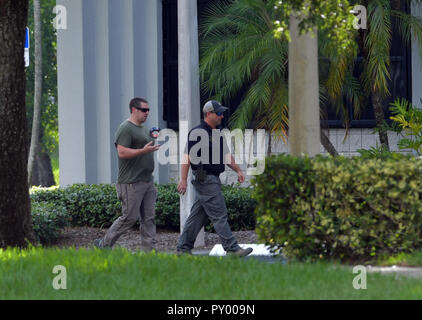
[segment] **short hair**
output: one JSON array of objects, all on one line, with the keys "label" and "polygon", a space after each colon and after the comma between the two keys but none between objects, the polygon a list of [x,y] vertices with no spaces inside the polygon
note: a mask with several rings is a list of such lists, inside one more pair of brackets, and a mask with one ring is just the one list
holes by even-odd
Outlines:
[{"label": "short hair", "polygon": [[145,103],[148,104],[148,101],[145,99],[137,97],[136,97],[132,99],[129,104],[130,113],[132,113],[132,108],[137,108],[141,107],[141,103]]}]

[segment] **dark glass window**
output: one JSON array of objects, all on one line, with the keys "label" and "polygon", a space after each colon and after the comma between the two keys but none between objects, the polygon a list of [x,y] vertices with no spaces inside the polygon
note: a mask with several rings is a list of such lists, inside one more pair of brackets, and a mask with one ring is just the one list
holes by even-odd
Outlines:
[{"label": "dark glass window", "polygon": [[[173,129],[178,130],[179,125],[178,120],[178,33],[177,0],[163,0],[163,88],[163,118],[167,123],[167,127]],[[198,12],[198,24],[200,23],[201,17],[200,13],[202,10],[212,0],[197,0]],[[209,99],[205,95],[201,93],[201,106]]]},{"label": "dark glass window", "polygon": [[[163,107],[163,117],[167,122],[169,128],[178,130],[178,46],[177,23],[177,0],[163,0],[163,90],[164,94]],[[405,46],[401,38],[398,34],[396,25],[393,21],[393,33],[390,58],[390,69],[391,79],[389,86],[391,95],[384,101],[385,117],[389,123],[389,107],[390,103],[399,97],[405,98],[411,102],[411,53],[410,46]],[[351,127],[363,127],[370,128],[375,126],[375,121],[370,96],[366,101],[366,106],[361,113],[360,117],[354,118],[352,106],[346,103]],[[327,120],[323,122],[331,127],[343,127],[343,120],[344,116],[341,114],[337,115],[332,107],[326,109],[327,115]],[[243,93],[239,92],[238,96],[225,103],[230,109],[222,125],[226,125],[229,117],[234,112],[240,101]],[[214,1],[211,0],[197,0],[198,6],[198,24],[200,24],[202,19],[201,11],[208,5]],[[359,55],[356,60],[354,74],[358,79],[362,71],[363,57]],[[401,1],[402,5],[401,9],[405,12],[410,13],[410,7],[407,1]],[[201,90],[201,106],[209,99]]]},{"label": "dark glass window", "polygon": [[[411,101],[412,94],[411,89],[411,50],[410,46],[406,46],[399,34],[397,30],[397,25],[393,19],[393,27],[390,57],[390,73],[391,79],[389,82],[389,87],[390,95],[384,101],[384,105],[385,119],[391,124],[389,107],[391,102],[400,97]],[[351,127],[360,128],[358,127],[370,128],[375,127],[375,118],[372,107],[371,96],[365,102],[366,107],[361,112],[360,117],[354,117],[352,106],[346,104]],[[328,117],[328,121],[323,121],[331,127],[343,127],[343,115],[336,115],[333,107],[327,109]],[[363,67],[363,56],[359,54],[355,63],[354,76],[359,78],[362,73]],[[402,6],[401,10],[406,13],[410,13],[410,7],[407,1],[401,1]]]},{"label": "dark glass window", "polygon": [[177,130],[179,125],[178,120],[178,37],[177,4],[177,0],[163,0],[163,82],[163,118],[167,123],[167,128]]}]

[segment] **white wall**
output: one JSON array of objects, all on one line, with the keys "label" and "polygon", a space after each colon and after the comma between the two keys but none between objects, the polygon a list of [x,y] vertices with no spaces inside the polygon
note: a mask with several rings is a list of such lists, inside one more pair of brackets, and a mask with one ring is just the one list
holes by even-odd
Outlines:
[{"label": "white wall", "polygon": [[[141,0],[57,0],[57,4],[65,6],[67,10],[67,30],[58,30],[57,43],[58,51],[59,146],[60,166],[60,184],[64,186],[76,183],[111,183],[117,181],[117,156],[114,143],[115,132],[120,123],[129,117],[129,101],[135,96],[145,97],[150,103],[151,113],[146,126],[166,126],[160,114],[162,107],[162,40],[161,1]],[[155,174],[156,180],[167,180],[167,169],[162,171],[158,165]]]}]

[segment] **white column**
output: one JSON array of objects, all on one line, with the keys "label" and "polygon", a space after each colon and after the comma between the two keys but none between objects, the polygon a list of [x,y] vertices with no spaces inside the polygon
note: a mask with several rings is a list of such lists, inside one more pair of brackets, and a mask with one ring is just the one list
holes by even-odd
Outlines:
[{"label": "white column", "polygon": [[[57,41],[58,51],[59,136],[60,174],[60,185],[65,186],[76,183],[116,183],[118,171],[117,154],[114,145],[115,133],[120,123],[129,117],[129,101],[135,96],[142,96],[150,101],[152,111],[147,126],[155,126],[166,127],[162,120],[162,71],[161,2],[145,0],[92,0],[88,1],[78,0],[57,0],[57,4],[65,6],[67,15],[67,29],[58,31]],[[166,182],[166,170],[161,170],[164,174],[163,180],[157,164],[156,178]]]},{"label": "white column", "polygon": [[[187,135],[186,131],[199,124],[200,118],[200,97],[199,74],[198,24],[197,21],[197,0],[178,0],[178,51],[179,85],[179,153],[183,153],[185,147]],[[194,193],[191,183],[191,172],[188,178],[188,187],[185,195],[180,197],[180,222],[181,230],[183,230],[184,224],[190,212],[193,202]],[[195,242],[195,246],[204,246],[204,230],[202,229]]]},{"label": "white column", "polygon": [[67,22],[67,29],[57,31],[58,63],[59,122],[60,185],[65,186],[77,183],[111,183],[111,160],[115,155],[112,149],[110,139],[110,120],[111,116],[110,91],[114,88],[110,87],[109,34],[109,9],[108,2],[102,1],[60,0],[56,2],[66,8]]},{"label": "white column", "polygon": [[85,153],[87,176],[86,183],[111,183],[111,159],[114,155],[112,152],[112,145],[109,140],[102,138],[110,136],[110,90],[109,81],[110,77],[109,62],[109,11],[108,2],[92,1],[84,1],[84,66],[85,72],[84,76],[85,90],[85,136],[86,148]]},{"label": "white column", "polygon": [[318,53],[318,45],[316,31],[314,37],[309,34],[299,36],[298,19],[292,16],[290,20],[290,35],[292,40],[289,44],[289,145],[291,154],[297,156],[304,154],[314,156],[320,152],[320,128],[319,105]]},{"label": "white column", "polygon": [[[108,66],[110,75],[109,83],[110,91],[110,133],[108,137],[105,137],[112,146],[111,168],[111,182],[116,182],[118,173],[118,160],[116,151],[114,145],[115,133],[121,122],[128,118],[130,114],[129,107],[129,102],[134,96],[134,76],[137,72],[134,69],[134,32],[133,27],[134,23],[133,18],[133,0],[108,0],[109,12],[109,25],[108,29],[109,39],[109,56],[110,61]],[[104,0],[94,0],[104,3]]]},{"label": "white column", "polygon": [[67,29],[57,29],[58,94],[58,101],[59,105],[58,112],[59,127],[60,181],[61,185],[66,185],[81,182],[85,182],[86,178],[85,157],[85,105],[84,96],[85,92],[84,81],[84,66],[83,61],[84,57],[83,38],[83,7],[82,0],[57,0],[57,5],[63,5],[66,7],[67,19]]},{"label": "white column", "polygon": [[[151,112],[145,125],[149,128],[154,127],[166,128],[166,123],[163,119],[162,113],[163,107],[163,61],[162,38],[162,1],[138,0],[134,2],[133,10],[134,50],[135,57],[134,62],[134,69],[138,71],[134,75],[135,79],[134,83],[135,91],[135,96],[145,97],[149,102]],[[155,163],[154,178],[156,182],[163,183],[168,183],[168,166],[161,166],[157,160],[157,153],[155,153]]]}]

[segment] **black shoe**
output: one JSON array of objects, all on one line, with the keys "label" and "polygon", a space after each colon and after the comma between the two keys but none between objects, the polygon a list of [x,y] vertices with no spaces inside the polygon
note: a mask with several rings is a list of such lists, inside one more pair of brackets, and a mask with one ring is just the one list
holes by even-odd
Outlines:
[{"label": "black shoe", "polygon": [[249,247],[244,249],[240,248],[238,250],[234,251],[227,251],[227,256],[244,257],[250,254],[253,250],[253,249]]}]

